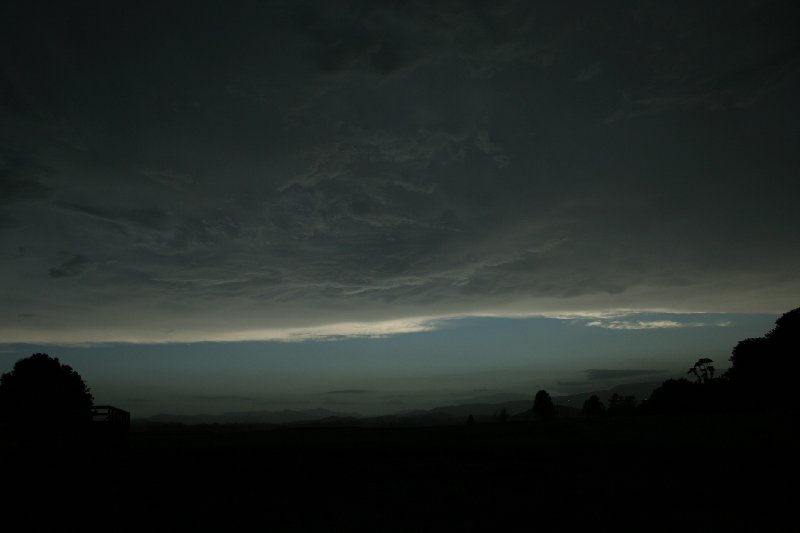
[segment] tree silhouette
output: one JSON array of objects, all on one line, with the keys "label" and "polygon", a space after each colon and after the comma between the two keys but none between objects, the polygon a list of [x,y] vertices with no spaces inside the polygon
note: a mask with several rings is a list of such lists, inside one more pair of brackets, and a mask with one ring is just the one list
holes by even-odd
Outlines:
[{"label": "tree silhouette", "polygon": [[768,352],[770,348],[768,339],[762,337],[757,338],[747,338],[737,343],[732,352],[730,359],[732,365],[725,374],[727,378],[734,382],[759,382],[764,380],[773,370],[767,362],[769,358]]},{"label": "tree silhouette", "polygon": [[[776,320],[776,327],[762,337],[744,339],[735,346],[730,358],[731,366],[721,377],[716,377],[712,359],[700,358],[687,373],[695,376],[695,383],[685,379],[669,379],[655,390],[643,405],[641,411],[652,414],[678,414],[753,411],[778,413],[797,416],[798,408],[794,395],[800,350],[800,307],[786,313]],[[622,397],[612,397],[608,413],[619,413],[631,410]]]},{"label": "tree silhouette", "polygon": [[800,353],[800,307],[786,313],[776,320],[776,327],[762,337],[745,339],[736,345],[730,358],[731,366],[725,374],[736,398],[738,409],[780,411],[797,413],[796,401],[794,397],[798,367],[798,353]]},{"label": "tree silhouette", "polygon": [[27,358],[18,360],[11,371],[0,376],[0,416],[7,425],[16,429],[45,431],[55,429],[61,429],[90,421],[93,397],[80,375],[70,367],[44,353],[36,353]]},{"label": "tree silhouette", "polygon": [[508,411],[506,407],[504,407],[500,409],[500,411],[495,413],[494,417],[496,421],[502,423],[506,423],[509,419],[509,415]]},{"label": "tree silhouette", "polygon": [[585,416],[601,416],[605,414],[606,410],[605,406],[597,395],[593,395],[583,403],[583,407],[582,411]]},{"label": "tree silhouette", "polygon": [[694,374],[697,384],[706,384],[714,379],[715,368],[712,364],[713,360],[709,358],[701,358],[695,363],[693,367],[688,370],[688,374]]},{"label": "tree silhouette", "polygon": [[645,403],[642,404],[643,411],[649,414],[686,414],[698,411],[698,385],[684,378],[679,379],[670,379],[663,382],[662,385],[655,389]]},{"label": "tree silhouette", "polygon": [[536,416],[543,420],[548,420],[554,418],[556,414],[556,410],[550,395],[544,390],[540,390],[536,393],[534,401],[533,411]]},{"label": "tree silhouette", "polygon": [[623,396],[617,393],[614,393],[609,400],[609,404],[608,411],[609,415],[627,415],[635,413],[637,402],[635,397],[629,395]]}]

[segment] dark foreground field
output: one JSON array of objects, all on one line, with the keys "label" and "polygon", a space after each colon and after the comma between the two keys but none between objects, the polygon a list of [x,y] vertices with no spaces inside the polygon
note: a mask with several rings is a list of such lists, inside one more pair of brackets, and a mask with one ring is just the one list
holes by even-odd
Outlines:
[{"label": "dark foreground field", "polygon": [[72,450],[47,442],[38,447],[7,445],[3,453],[4,515],[23,515],[27,531],[43,520],[110,530],[204,529],[283,531],[568,531],[579,529],[631,531],[774,531],[795,529],[780,521],[795,514],[797,502],[797,447],[784,420],[747,417],[636,418],[556,420],[552,423],[522,423],[430,428],[297,428],[239,431],[221,426],[178,432],[132,432],[127,450]]}]

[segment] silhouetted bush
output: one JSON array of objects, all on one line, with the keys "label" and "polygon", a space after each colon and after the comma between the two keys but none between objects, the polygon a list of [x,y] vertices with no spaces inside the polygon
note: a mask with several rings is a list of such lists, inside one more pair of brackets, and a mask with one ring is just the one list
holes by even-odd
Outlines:
[{"label": "silhouetted bush", "polygon": [[13,431],[43,432],[70,429],[90,423],[93,397],[79,374],[70,367],[43,353],[36,353],[29,357],[17,361],[11,371],[0,376],[0,416],[5,426]]},{"label": "silhouetted bush", "polygon": [[642,409],[649,414],[680,414],[693,412],[697,410],[698,406],[698,402],[697,385],[684,378],[679,379],[669,379],[651,393],[650,397],[642,405]]},{"label": "silhouetted bush", "polygon": [[556,415],[556,409],[551,397],[545,390],[539,390],[536,394],[534,401],[533,410],[534,414],[539,418],[543,420],[548,420],[554,418]]},{"label": "silhouetted bush", "polygon": [[745,339],[737,344],[730,359],[731,365],[724,377],[728,382],[730,393],[738,410],[772,411],[797,414],[797,408],[794,396],[800,351],[800,307],[782,315],[776,322],[776,327],[762,337]]},{"label": "silhouetted bush", "polygon": [[606,407],[597,395],[593,395],[583,403],[582,413],[586,416],[602,416],[606,414]]},{"label": "silhouetted bush", "polygon": [[630,395],[624,396],[617,393],[614,393],[609,400],[608,414],[612,416],[625,415],[630,415],[636,413],[637,402],[635,397]]},{"label": "silhouetted bush", "polygon": [[494,414],[494,418],[497,422],[502,423],[506,423],[509,419],[509,414],[507,408],[504,407]]}]

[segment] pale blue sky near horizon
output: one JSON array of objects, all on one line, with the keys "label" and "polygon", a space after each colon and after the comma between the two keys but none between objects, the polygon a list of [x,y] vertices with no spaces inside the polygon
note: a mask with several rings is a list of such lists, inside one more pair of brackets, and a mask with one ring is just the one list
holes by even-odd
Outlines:
[{"label": "pale blue sky near horizon", "polygon": [[140,344],[102,344],[94,346],[22,345],[0,345],[0,369],[8,372],[16,360],[36,352],[46,352],[77,370],[89,385],[98,404],[110,404],[129,410],[135,418],[163,413],[184,414],[221,414],[226,412],[324,408],[345,413],[376,415],[441,405],[531,397],[542,387],[556,395],[605,389],[624,382],[659,381],[682,374],[700,357],[711,357],[720,371],[727,367],[731,350],[740,339],[766,334],[774,325],[775,315],[727,314],[637,314],[599,321],[591,318],[469,318],[446,321],[431,331],[397,334],[379,338],[354,338],[329,340]]}]

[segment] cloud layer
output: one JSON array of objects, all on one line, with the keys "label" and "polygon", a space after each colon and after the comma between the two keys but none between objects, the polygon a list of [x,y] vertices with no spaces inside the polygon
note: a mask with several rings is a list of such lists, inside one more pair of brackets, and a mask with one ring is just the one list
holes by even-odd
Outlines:
[{"label": "cloud layer", "polygon": [[[780,312],[797,306],[800,245],[796,229],[798,113],[796,94],[800,73],[795,5],[787,2],[625,7],[588,3],[580,10],[527,2],[460,3],[356,2],[246,2],[236,7],[201,3],[54,6],[47,14],[21,2],[3,7],[0,55],[0,272],[3,292],[1,333],[6,342],[166,341],[325,338],[384,335],[435,327],[436,320],[465,315],[498,316],[637,310]],[[605,322],[602,327],[670,327],[640,322]]]}]

